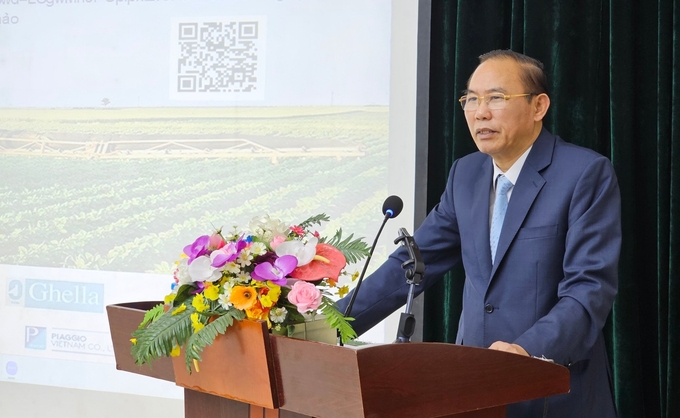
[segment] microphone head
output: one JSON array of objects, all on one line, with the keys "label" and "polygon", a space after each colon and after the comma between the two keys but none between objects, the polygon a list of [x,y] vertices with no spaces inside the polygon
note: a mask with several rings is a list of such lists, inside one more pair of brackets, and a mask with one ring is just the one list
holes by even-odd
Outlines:
[{"label": "microphone head", "polygon": [[391,195],[384,202],[382,209],[383,214],[387,217],[394,218],[400,214],[403,208],[403,202],[401,198],[395,195]]}]

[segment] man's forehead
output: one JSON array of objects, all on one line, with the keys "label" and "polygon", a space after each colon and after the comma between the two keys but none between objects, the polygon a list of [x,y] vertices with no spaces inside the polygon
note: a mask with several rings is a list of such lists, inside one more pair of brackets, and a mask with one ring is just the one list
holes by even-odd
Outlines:
[{"label": "man's forehead", "polygon": [[468,82],[467,91],[471,93],[482,94],[497,92],[504,93],[508,91],[522,86],[521,73],[518,63],[511,59],[490,59],[480,64],[473,73]]},{"label": "man's forehead", "polygon": [[496,86],[498,87],[487,88],[489,89],[478,90],[480,91],[473,89],[469,88],[465,90],[465,94],[479,94],[477,95],[483,94],[496,93],[500,93],[507,94],[507,89],[503,88],[504,87]]}]

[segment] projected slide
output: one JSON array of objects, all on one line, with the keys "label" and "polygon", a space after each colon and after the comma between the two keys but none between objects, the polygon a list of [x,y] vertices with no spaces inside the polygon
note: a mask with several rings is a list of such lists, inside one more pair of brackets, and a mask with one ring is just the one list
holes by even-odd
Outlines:
[{"label": "projected slide", "polygon": [[386,196],[389,134],[391,1],[231,0],[0,0],[0,179],[0,319],[0,380],[173,397],[182,396],[172,385],[115,370],[105,306],[112,303],[160,299],[168,292],[174,263],[186,244],[218,227],[246,226],[253,217],[266,214],[292,224],[323,212],[332,217],[325,230],[343,230],[371,238],[381,218],[379,210]]}]

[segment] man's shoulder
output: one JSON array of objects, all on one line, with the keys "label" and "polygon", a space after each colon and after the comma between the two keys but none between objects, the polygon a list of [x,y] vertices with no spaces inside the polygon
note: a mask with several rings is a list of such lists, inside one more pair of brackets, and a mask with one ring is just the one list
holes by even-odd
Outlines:
[{"label": "man's shoulder", "polygon": [[573,143],[565,141],[560,137],[556,135],[555,148],[556,153],[563,154],[568,157],[578,156],[582,158],[593,159],[606,158],[606,157],[594,150],[590,148]]},{"label": "man's shoulder", "polygon": [[[610,162],[608,158],[592,149],[570,142],[566,141],[559,136],[555,135],[544,129],[534,145],[537,154],[549,152],[551,156],[551,165],[558,165],[565,164],[571,167],[576,168],[583,165],[588,165],[597,160],[602,163]],[[536,159],[529,157],[530,162]]]},{"label": "man's shoulder", "polygon": [[548,140],[553,144],[549,147],[551,156],[547,157],[547,149],[543,150],[541,155],[530,156],[526,162],[548,181],[578,181],[585,176],[594,177],[601,179],[616,178],[616,172],[610,159],[603,155],[589,148],[565,141],[555,134]]}]

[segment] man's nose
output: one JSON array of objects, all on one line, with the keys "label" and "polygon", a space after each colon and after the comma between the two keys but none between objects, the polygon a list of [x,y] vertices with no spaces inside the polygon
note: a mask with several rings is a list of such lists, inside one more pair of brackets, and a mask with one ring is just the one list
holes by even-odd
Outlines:
[{"label": "man's nose", "polygon": [[491,113],[489,107],[488,109],[488,104],[485,100],[481,100],[475,112],[475,118],[479,120],[485,120],[490,118]]}]

